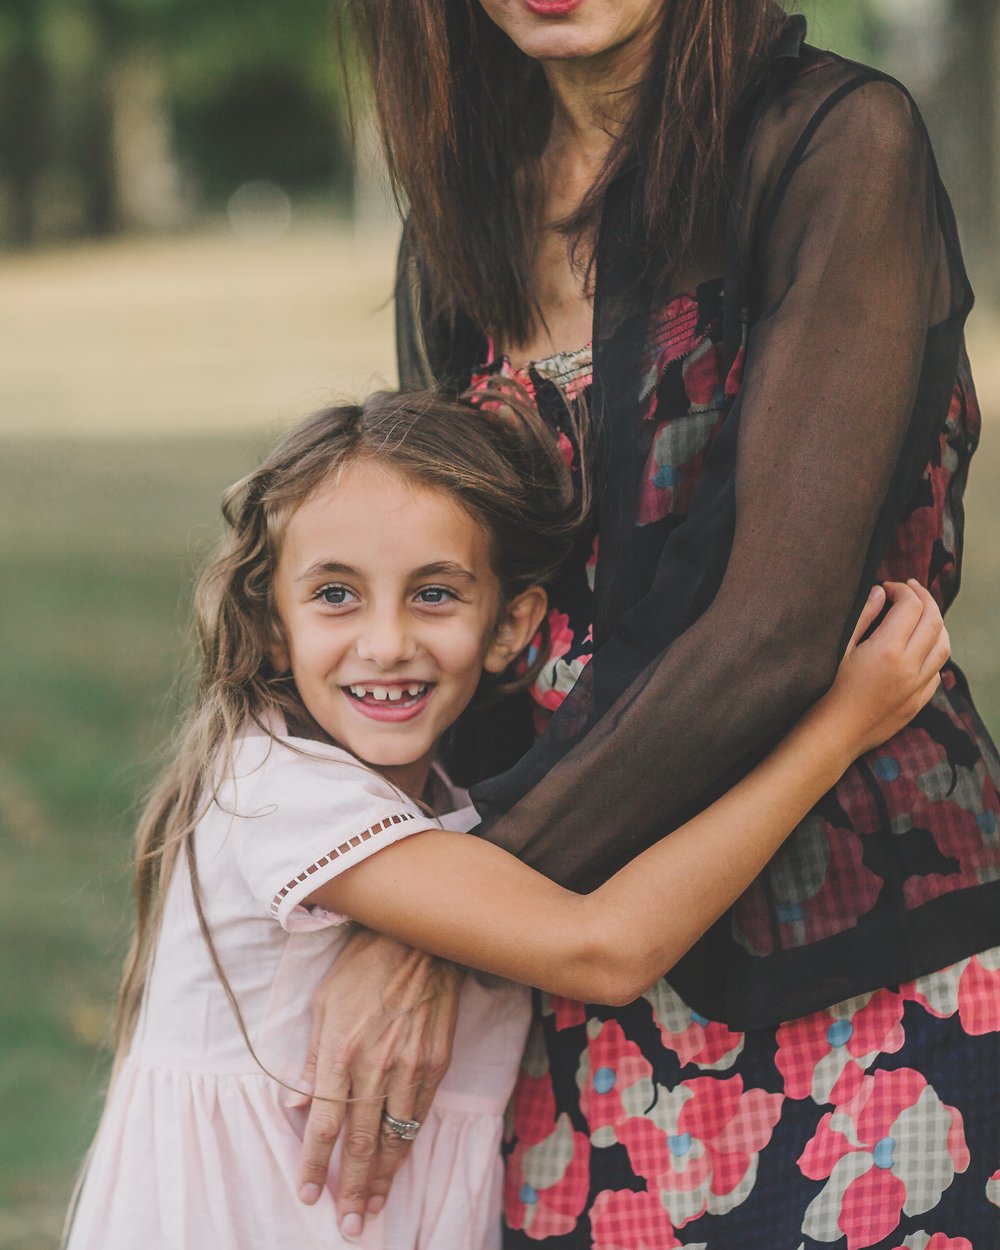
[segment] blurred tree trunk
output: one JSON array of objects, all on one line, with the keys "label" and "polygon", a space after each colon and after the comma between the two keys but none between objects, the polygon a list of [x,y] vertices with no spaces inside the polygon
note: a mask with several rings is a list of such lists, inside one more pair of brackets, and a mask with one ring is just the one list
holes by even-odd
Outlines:
[{"label": "blurred tree trunk", "polygon": [[100,237],[113,234],[121,225],[114,134],[114,103],[112,89],[115,69],[123,41],[121,17],[114,0],[87,0],[86,9],[91,21],[95,39],[95,54],[84,89],[82,101],[83,114],[80,136],[81,173],[84,187],[84,228],[87,235]]},{"label": "blurred tree trunk", "polygon": [[953,119],[951,132],[958,145],[958,181],[953,185],[966,239],[984,293],[1000,298],[1000,261],[997,254],[997,234],[1000,223],[997,201],[1000,158],[1000,126],[997,119],[1000,102],[1000,9],[995,0],[953,0],[952,12],[955,43],[943,80],[944,104]]},{"label": "blurred tree trunk", "polygon": [[0,123],[0,160],[10,196],[11,212],[10,226],[12,239],[16,246],[29,246],[36,237],[38,187],[49,156],[49,112],[51,81],[42,43],[41,17],[37,0],[17,0],[16,4],[8,5],[8,13],[16,32],[13,52],[7,64],[4,88],[0,96],[2,119]]}]

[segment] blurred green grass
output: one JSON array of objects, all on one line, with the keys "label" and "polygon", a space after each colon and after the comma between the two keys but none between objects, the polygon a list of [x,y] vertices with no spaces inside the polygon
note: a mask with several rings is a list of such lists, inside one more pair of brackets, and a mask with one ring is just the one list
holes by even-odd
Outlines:
[{"label": "blurred green grass", "polygon": [[4,587],[0,640],[4,663],[0,691],[0,943],[6,954],[0,975],[0,1246],[53,1246],[69,1188],[95,1124],[106,1061],[101,1048],[129,924],[128,846],[137,796],[154,772],[182,696],[176,677],[185,643],[192,572],[217,535],[217,503],[222,487],[254,463],[266,439],[247,435],[213,439],[16,441],[4,443],[0,457],[0,582]]}]

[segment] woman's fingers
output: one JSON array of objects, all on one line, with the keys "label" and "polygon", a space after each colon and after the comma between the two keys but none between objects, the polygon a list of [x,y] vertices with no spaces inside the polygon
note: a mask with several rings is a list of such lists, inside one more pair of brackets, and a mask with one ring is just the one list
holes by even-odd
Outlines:
[{"label": "woman's fingers", "polygon": [[[371,1196],[384,1200],[405,1151],[386,1141],[382,1128],[382,1113],[389,1089],[400,1099],[404,1088],[427,1089],[426,1098],[413,1101],[414,1108],[428,1106],[441,1072],[435,1067],[437,1050],[427,1038],[428,1021],[439,1017],[446,1022],[447,1056],[456,1015],[459,983],[451,967],[382,936],[361,929],[352,936],[314,997],[314,1027],[310,1048],[315,1057],[306,1068],[315,1090],[303,1145],[300,1196],[304,1202],[315,1201],[328,1179],[330,1156],[338,1137],[341,1143],[336,1188],[338,1218],[342,1232],[348,1240],[359,1238]],[[374,1196],[370,1185],[373,1171],[379,1179],[379,1193]]]},{"label": "woman's fingers", "polygon": [[362,1092],[356,1087],[344,1121],[336,1200],[340,1230],[348,1239],[361,1237],[369,1193],[369,1176],[371,1167],[379,1151],[385,1098],[384,1092],[373,1085]]},{"label": "woman's fingers", "polygon": [[[391,1130],[382,1117],[378,1143],[367,1173],[367,1194],[365,1209],[368,1215],[375,1215],[383,1208],[394,1178],[412,1145],[412,1141]],[[381,1110],[400,1122],[413,1121],[421,1125],[426,1117],[434,1091],[433,1086],[428,1097],[423,1094],[421,1078],[412,1070],[396,1068],[391,1075]]]},{"label": "woman's fingers", "polygon": [[[435,996],[426,1003],[428,1017],[415,1067],[408,1071],[402,1066],[392,1073],[386,1096],[385,1109],[398,1120],[414,1120],[422,1125],[429,1113],[436,1090],[448,1067],[452,1045],[454,1021],[450,1000],[443,1005]],[[369,1196],[366,1210],[373,1214],[382,1209],[394,1178],[412,1144],[383,1127],[379,1148],[369,1173]],[[452,978],[452,990],[456,995],[461,978],[457,973]]]},{"label": "woman's fingers", "polygon": [[343,1124],[349,1089],[349,1080],[344,1069],[336,1070],[330,1065],[324,1065],[322,1072],[317,1071],[317,1094],[311,1100],[303,1141],[303,1152],[299,1178],[298,1197],[304,1203],[311,1206],[318,1200],[327,1182],[330,1156]]}]

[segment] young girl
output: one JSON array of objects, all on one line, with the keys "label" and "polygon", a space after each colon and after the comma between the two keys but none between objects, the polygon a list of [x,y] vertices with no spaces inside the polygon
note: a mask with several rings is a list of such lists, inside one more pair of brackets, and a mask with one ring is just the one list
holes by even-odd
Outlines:
[{"label": "young girl", "polygon": [[[546,616],[545,584],[572,542],[581,511],[559,451],[538,419],[509,392],[488,391],[462,401],[392,394],[321,413],[288,435],[260,469],[228,492],[224,510],[230,531],[224,550],[203,576],[197,601],[202,663],[200,688],[174,762],[138,830],[138,929],[120,995],[119,1059],[69,1236],[71,1250],[332,1247],[344,1244],[330,1192],[298,1194],[296,1174],[305,1116],[294,1084],[308,1040],[310,996],[354,920],[471,967],[588,1002],[625,1003],[637,997],[688,948],[770,858],[784,837],[854,759],[898,730],[932,694],[948,638],[930,596],[915,586],[890,586],[891,610],[868,642],[857,643],[884,603],[883,591],[874,591],[832,689],[746,781],[586,897],[566,892],[501,850],[461,832],[476,823],[473,810],[435,817],[462,802],[433,764],[439,740],[469,703],[529,682],[546,655],[531,644]],[[469,975],[465,984],[452,1066],[422,1127],[404,1104],[385,1107],[385,1132],[417,1140],[384,1210],[364,1227],[362,1245],[387,1249],[482,1250],[499,1245],[501,1117],[516,1075],[530,1013],[521,986]]]}]

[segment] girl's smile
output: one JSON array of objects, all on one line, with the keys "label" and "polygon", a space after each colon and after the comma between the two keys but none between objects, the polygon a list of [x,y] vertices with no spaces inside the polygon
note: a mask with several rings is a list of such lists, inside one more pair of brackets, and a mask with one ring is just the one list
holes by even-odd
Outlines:
[{"label": "girl's smile", "polygon": [[416,483],[392,469],[359,458],[328,479],[297,508],[288,521],[274,579],[274,593],[280,636],[271,655],[279,671],[290,670],[308,713],[334,741],[379,770],[410,794],[420,794],[441,736],[472,699],[484,670],[500,673],[534,633],[535,617],[515,628],[492,566],[490,540],[485,530],[446,492]]},{"label": "girl's smile", "polygon": [[422,712],[433,691],[434,682],[412,682],[392,685],[376,683],[365,683],[351,684],[343,688],[348,696],[357,706],[358,712],[375,720],[397,722],[408,720]]}]

